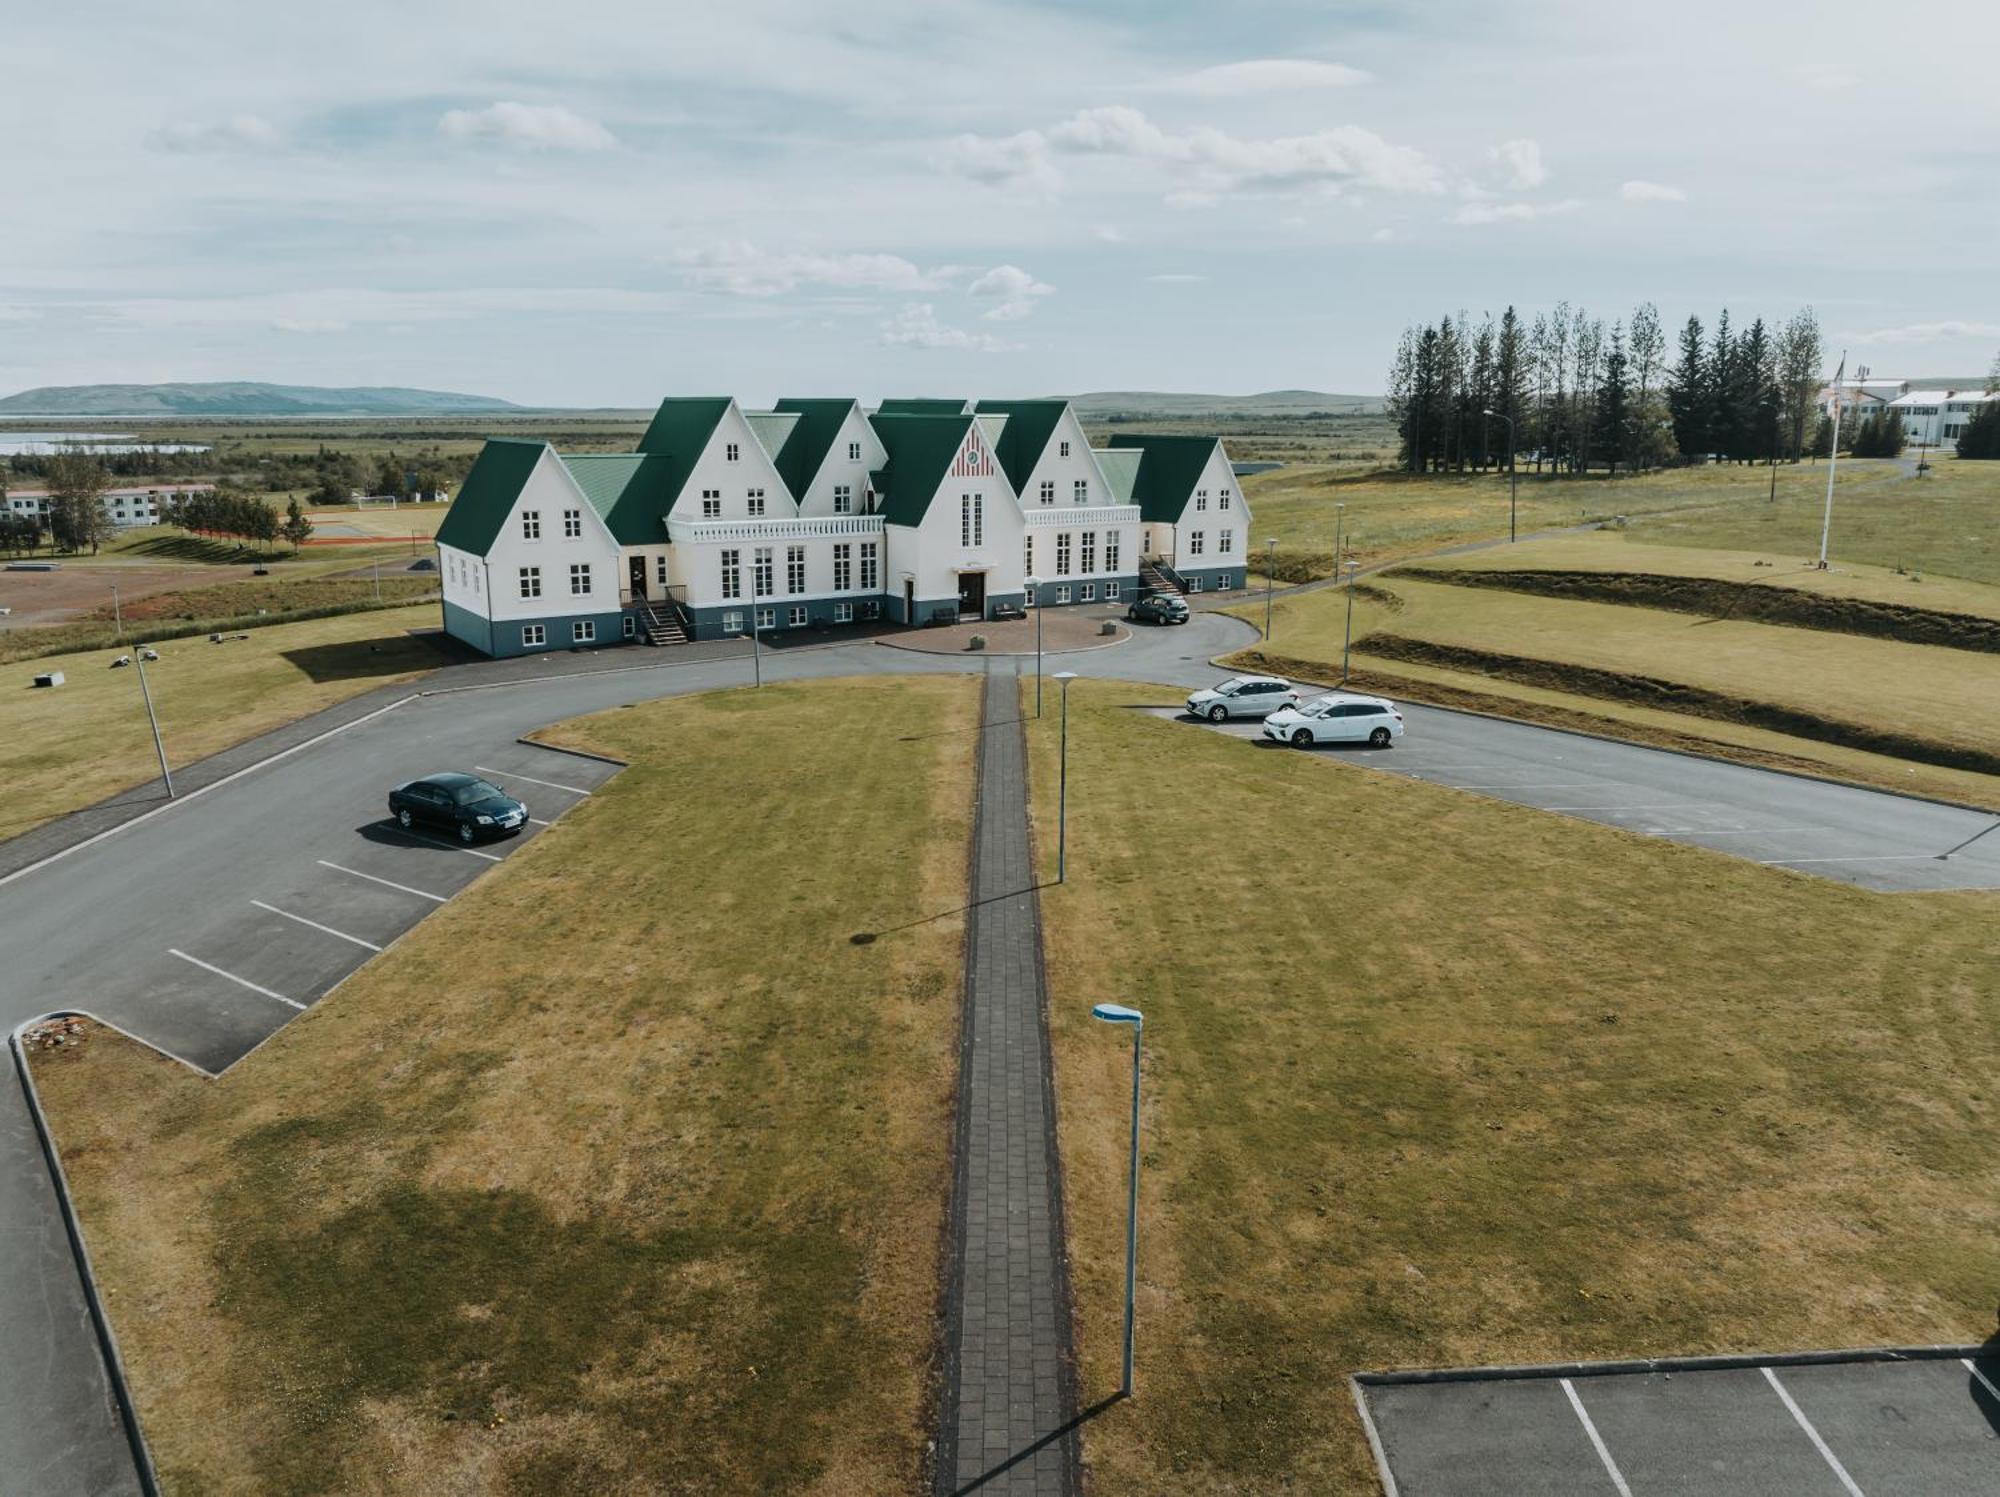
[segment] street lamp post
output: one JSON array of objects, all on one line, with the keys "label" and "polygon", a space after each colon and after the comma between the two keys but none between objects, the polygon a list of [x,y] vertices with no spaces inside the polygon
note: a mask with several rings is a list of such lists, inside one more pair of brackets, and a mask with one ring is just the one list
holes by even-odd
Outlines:
[{"label": "street lamp post", "polygon": [[136,645],[133,659],[138,671],[138,675],[167,795],[170,800],[176,797],[156,713],[151,698],[145,670],[145,658],[146,646],[141,642]]},{"label": "street lamp post", "polygon": [[1041,608],[1039,598],[1039,578],[1029,575],[1023,580],[1035,613],[1036,629],[1036,700],[1035,715],[1038,720],[1042,714],[1042,696],[1043,662]]},{"label": "street lamp post", "polygon": [[1064,671],[1055,674],[1054,679],[1061,683],[1062,691],[1061,729],[1059,763],[1058,883],[1066,882],[1066,792],[1067,770],[1067,694],[1070,682],[1076,679],[1076,672]]},{"label": "street lamp post", "polygon": [[761,643],[758,612],[753,600],[751,611],[752,615],[753,661],[754,685],[761,689]]},{"label": "street lamp post", "polygon": [[1343,664],[1341,684],[1345,686],[1349,673],[1349,660],[1351,649],[1352,620],[1354,591],[1353,587],[1355,576],[1358,571],[1358,562],[1348,562],[1347,567],[1346,590],[1347,595],[1345,635],[1343,649]]},{"label": "street lamp post", "polygon": [[1483,414],[1488,417],[1500,419],[1506,422],[1509,432],[1508,468],[1510,483],[1510,544],[1517,540],[1517,472],[1515,459],[1516,447],[1514,419],[1509,415],[1488,409]]},{"label": "street lamp post", "polygon": [[1343,562],[1344,546],[1344,518],[1345,502],[1337,502],[1336,507],[1336,539],[1335,552],[1336,576]]},{"label": "street lamp post", "polygon": [[1107,1023],[1131,1025],[1133,1034],[1131,1110],[1128,1183],[1127,1259],[1121,1395],[1130,1398],[1133,1394],[1134,1332],[1135,1308],[1140,1102],[1140,1073],[1144,1015],[1139,1010],[1112,1003],[1101,1003],[1093,1007],[1092,1016]]},{"label": "street lamp post", "polygon": [[115,636],[115,642],[122,643],[122,612],[117,584],[112,584],[111,589],[114,606]]},{"label": "street lamp post", "polygon": [[1272,612],[1274,585],[1274,558],[1276,537],[1269,537],[1266,542],[1267,550],[1267,602],[1264,635],[1266,642],[1270,640],[1272,632]]}]

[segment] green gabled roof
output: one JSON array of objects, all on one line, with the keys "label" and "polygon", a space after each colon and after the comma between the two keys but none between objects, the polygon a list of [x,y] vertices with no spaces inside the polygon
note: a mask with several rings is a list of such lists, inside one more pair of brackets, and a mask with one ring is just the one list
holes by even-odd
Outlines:
[{"label": "green gabled roof", "polygon": [[877,414],[870,421],[888,454],[888,466],[878,474],[875,486],[882,499],[879,510],[888,523],[910,526],[920,524],[975,419],[970,414]]},{"label": "green gabled roof", "polygon": [[798,424],[799,418],[796,414],[774,411],[744,411],[742,416],[762,449],[773,461]]},{"label": "green gabled roof", "polygon": [[483,556],[499,534],[523,486],[548,447],[540,440],[490,439],[485,442],[473,466],[457,492],[436,535],[436,544]]},{"label": "green gabled roof", "polygon": [[1025,486],[1046,449],[1068,404],[1062,400],[988,400],[977,403],[979,414],[999,414],[1008,418],[995,449],[995,454],[1017,494],[1025,494]]},{"label": "green gabled roof", "polygon": [[640,442],[639,453],[666,459],[661,482],[663,513],[673,505],[731,403],[730,397],[671,397],[662,401]]},{"label": "green gabled roof", "polygon": [[1112,449],[1139,449],[1143,454],[1134,482],[1132,498],[1141,506],[1142,519],[1148,522],[1174,523],[1178,522],[1209,459],[1220,445],[1216,437],[1140,434],[1115,434],[1111,439]]},{"label": "green gabled roof", "polygon": [[1138,470],[1144,455],[1141,451],[1134,449],[1093,449],[1093,453],[1116,501],[1122,504],[1132,504]]},{"label": "green gabled roof", "polygon": [[967,401],[937,398],[902,398],[883,400],[878,407],[876,415],[956,415],[965,414],[967,410]]},{"label": "green gabled roof", "polygon": [[775,458],[775,463],[795,502],[803,504],[806,490],[821,468],[849,413],[857,403],[851,399],[781,399],[775,406],[776,412],[796,414],[799,418]]},{"label": "green gabled roof", "polygon": [[587,501],[620,545],[658,544],[666,539],[663,522],[679,489],[669,487],[673,482],[673,460],[669,457],[634,453],[614,454],[559,455],[560,460]]}]

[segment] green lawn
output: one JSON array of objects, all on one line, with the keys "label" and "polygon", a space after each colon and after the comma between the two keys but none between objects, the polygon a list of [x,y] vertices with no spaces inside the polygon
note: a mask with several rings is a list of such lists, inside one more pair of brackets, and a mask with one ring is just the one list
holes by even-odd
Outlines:
[{"label": "green lawn", "polygon": [[[439,617],[435,603],[255,628],[246,640],[217,645],[200,636],[161,642],[159,660],[145,667],[170,763],[187,763],[386,682],[405,679],[456,657],[412,630],[435,630]],[[157,776],[158,768],[136,668],[110,669],[114,651],[106,648],[6,664],[0,671],[8,731],[0,734],[0,777],[11,789],[8,811],[0,816],[0,837],[10,836]],[[32,687],[33,675],[62,670],[67,684],[52,690]]]},{"label": "green lawn", "polygon": [[[1084,1427],[1096,1493],[1375,1492],[1344,1377],[1353,1369],[1983,1339],[2000,1289],[2000,1166],[1988,1144],[2000,1115],[2000,967],[1990,959],[1997,900],[1991,895],[1885,896],[1387,776],[1135,714],[1129,703],[1173,701],[1170,690],[1080,681],[1071,690],[1068,883],[1042,889],[1066,1194],[1087,1405],[1116,1386],[1122,1289],[1128,1046],[1088,1012],[1107,997],[1142,1007],[1147,1029],[1137,1397]],[[1036,726],[1033,750],[1042,874],[1052,878],[1055,720]],[[1163,877],[1160,807],[1178,807],[1179,852]],[[1248,836],[1278,809],[1296,836]]]},{"label": "green lawn", "polygon": [[171,1492],[878,1493],[915,1491],[924,1456],[939,1254],[947,1206],[977,682],[956,677],[835,681],[722,692],[611,712],[548,735],[631,759],[631,766],[217,1082],[205,1082],[108,1033],[36,1064],[147,1431]]},{"label": "green lawn", "polygon": [[[1337,527],[1345,548],[1365,566],[1471,541],[1505,537],[1509,524],[1509,486],[1506,474],[1416,476],[1308,463],[1245,479],[1242,487],[1255,515],[1248,562],[1261,567],[1265,537],[1276,537],[1279,581],[1299,581],[1331,575]],[[1619,515],[1638,516],[1707,507],[1763,504],[1771,482],[1768,469],[1723,465],[1621,477],[1555,478],[1522,472],[1518,490],[1518,531],[1523,534]],[[1840,491],[1871,496],[1901,476],[1888,462],[1848,461],[1840,465]],[[1824,488],[1824,466],[1808,464],[1777,469],[1779,494],[1787,503],[1801,503]]]}]

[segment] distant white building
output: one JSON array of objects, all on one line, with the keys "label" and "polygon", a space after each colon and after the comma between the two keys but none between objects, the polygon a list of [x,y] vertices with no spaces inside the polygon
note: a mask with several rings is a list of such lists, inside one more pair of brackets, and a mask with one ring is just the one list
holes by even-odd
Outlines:
[{"label": "distant white building", "polygon": [[[212,484],[184,484],[140,488],[130,487],[109,489],[101,497],[101,506],[114,529],[125,529],[160,524],[164,507],[175,495],[208,490]],[[6,508],[10,514],[32,518],[46,528],[50,509],[50,498],[46,491],[15,491],[6,495]]]},{"label": "distant white building", "polygon": [[1987,402],[2000,399],[2000,395],[1971,390],[1909,390],[1888,404],[1901,418],[1907,441],[1913,446],[1955,448],[1968,422]]}]

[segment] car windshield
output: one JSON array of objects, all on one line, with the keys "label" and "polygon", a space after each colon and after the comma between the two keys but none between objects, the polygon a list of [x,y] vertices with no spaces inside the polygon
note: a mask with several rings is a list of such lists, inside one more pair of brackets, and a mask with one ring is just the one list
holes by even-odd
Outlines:
[{"label": "car windshield", "polygon": [[456,804],[464,806],[503,796],[503,792],[488,782],[475,779],[450,787],[450,793]]},{"label": "car windshield", "polygon": [[1338,703],[1326,700],[1322,700],[1311,704],[1299,710],[1314,717],[1323,717],[1329,715]]}]

